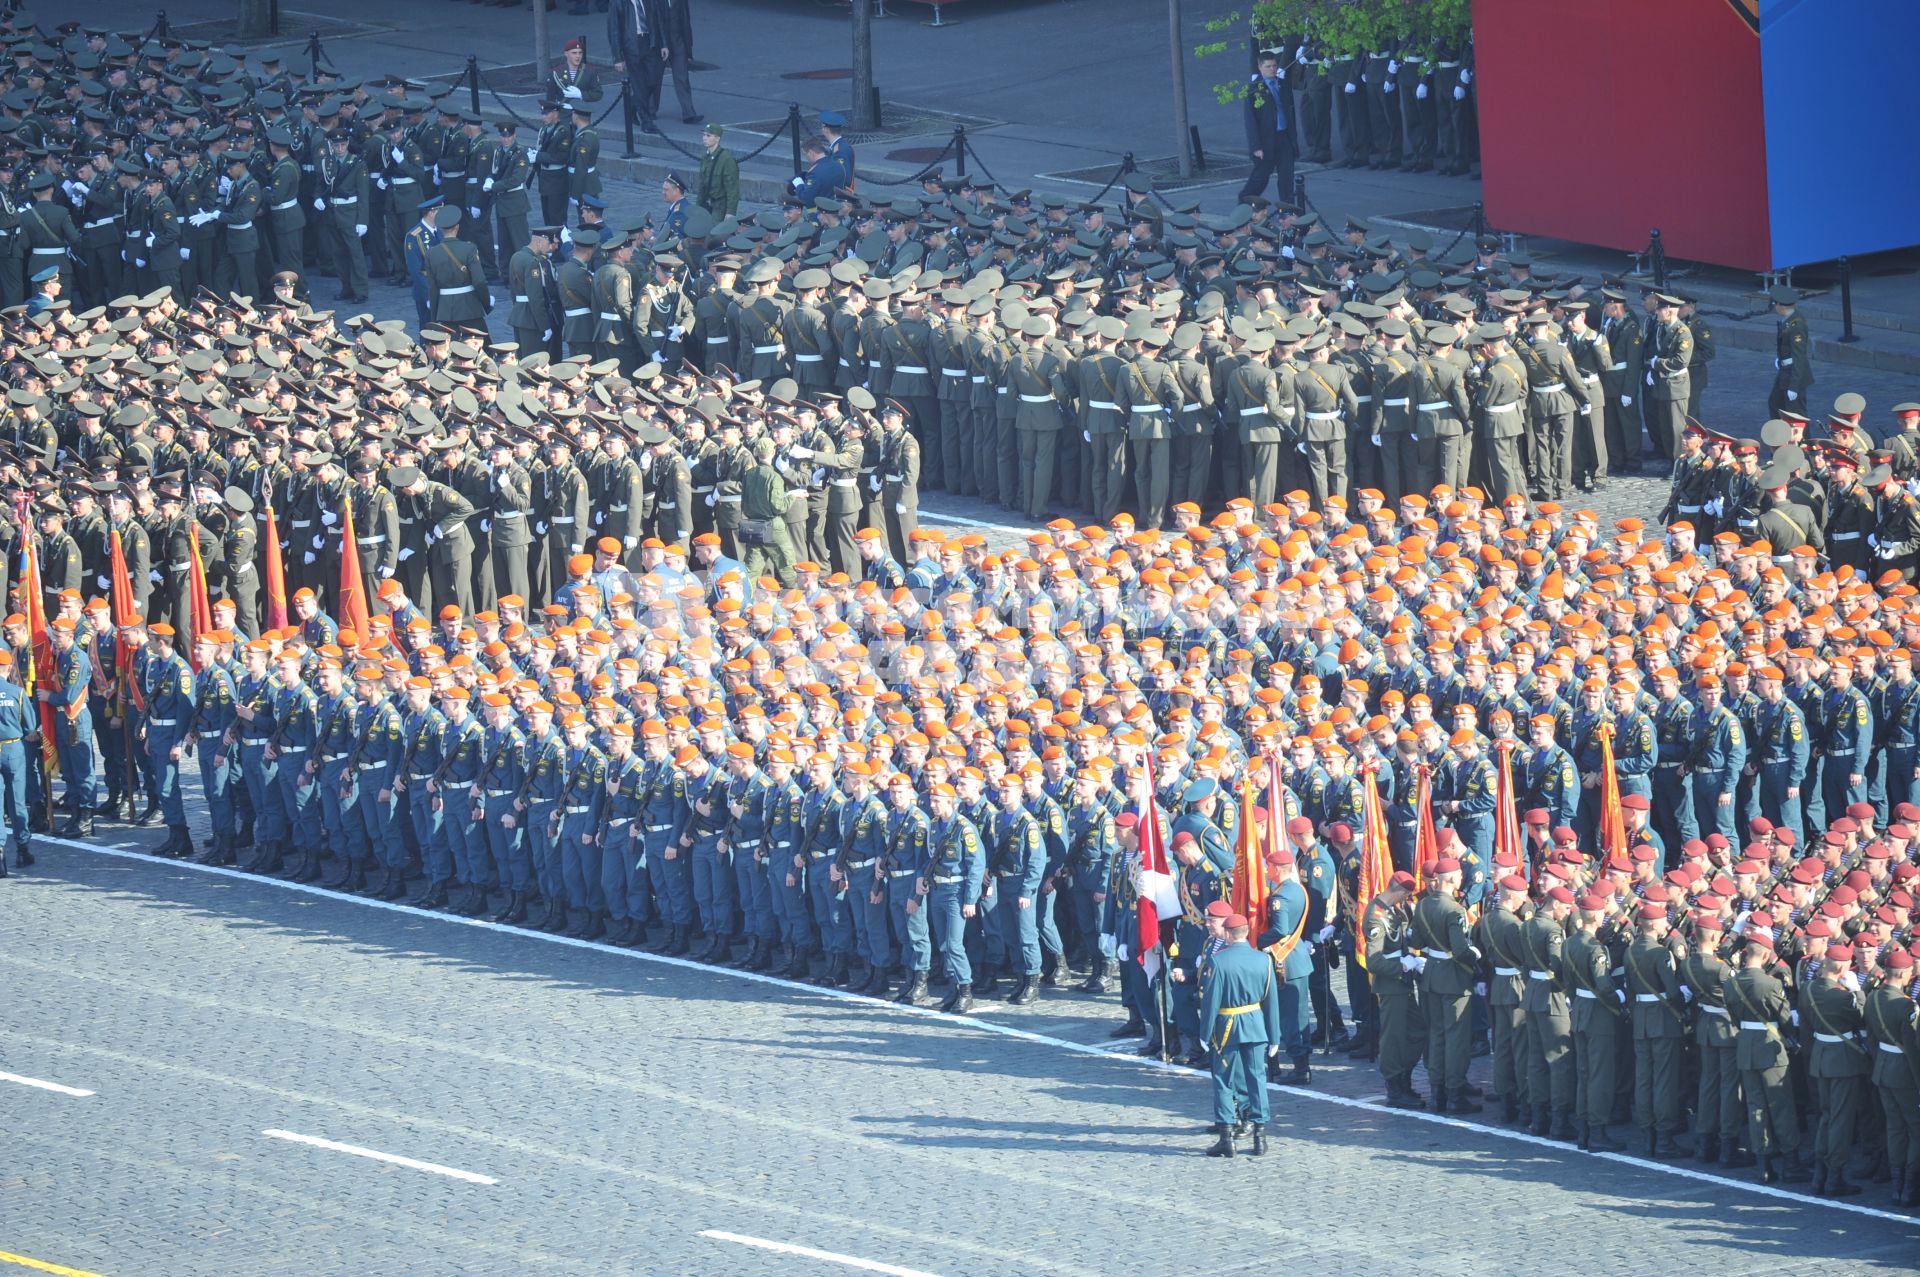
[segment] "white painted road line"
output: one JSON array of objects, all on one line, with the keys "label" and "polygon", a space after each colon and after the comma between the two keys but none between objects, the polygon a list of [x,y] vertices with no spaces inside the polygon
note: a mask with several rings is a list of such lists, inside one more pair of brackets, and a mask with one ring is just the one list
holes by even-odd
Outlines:
[{"label": "white painted road line", "polygon": [[[1117,1054],[1107,1046],[1076,1042],[976,1017],[947,1015],[933,1008],[905,1006],[870,996],[749,972],[496,923],[484,918],[468,918],[247,873],[234,869],[165,858],[118,847],[43,835],[38,841],[97,855],[144,862],[165,868],[226,878],[456,926],[501,933],[529,941],[595,951],[621,959],[685,969],[899,1014],[925,1017],[955,1028],[967,1028],[1100,1059],[1115,1060],[1197,1082],[1207,1082],[1207,1076],[1168,1061]],[[1592,1153],[1524,1131],[1473,1123],[1420,1110],[1394,1109],[1382,1103],[1269,1083],[1268,1091],[1298,1099],[1363,1110],[1388,1119],[1424,1122],[1474,1133],[1478,1137],[1529,1145],[1568,1158],[1598,1158],[1642,1170],[1712,1185],[1799,1206],[1862,1216],[1913,1228],[1920,1225],[1920,1218],[1839,1199],[1819,1198],[1753,1181],[1730,1178],[1620,1153]]]},{"label": "white painted road line", "polygon": [[357,1156],[481,1185],[496,1185],[499,1181],[492,1177],[424,1161],[304,1134],[275,1129],[268,1129],[261,1132],[263,1136]]},{"label": "white painted road line", "polygon": [[719,1230],[703,1230],[699,1236],[783,1254],[802,1257],[897,1277],[936,1277],[924,1271],[803,1246]]},{"label": "white painted road line", "polygon": [[95,1091],[71,1087],[61,1084],[7,1072],[0,1072],[0,1082],[8,1082],[72,1097],[90,1097],[96,1095]]},{"label": "white painted road line", "polygon": [[919,516],[922,521],[934,521],[1003,532],[1025,537],[1043,528],[1036,526],[1019,526],[982,520],[930,510],[922,510]]}]

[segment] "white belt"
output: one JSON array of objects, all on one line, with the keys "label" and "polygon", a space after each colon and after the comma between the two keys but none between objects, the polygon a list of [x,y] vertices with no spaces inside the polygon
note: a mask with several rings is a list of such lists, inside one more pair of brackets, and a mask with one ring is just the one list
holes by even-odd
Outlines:
[{"label": "white belt", "polygon": [[968,375],[967,370],[963,368],[951,368],[943,367],[941,371],[943,376],[954,377],[964,377]]},{"label": "white belt", "polygon": [[924,366],[896,366],[893,371],[897,373],[916,375],[926,375],[928,372],[928,368]]},{"label": "white belt", "polygon": [[375,536],[356,538],[356,543],[363,546],[383,544],[387,539],[384,534]]},{"label": "white belt", "polygon": [[1154,404],[1156,405],[1136,405],[1132,407],[1130,411],[1134,414],[1143,414],[1147,415],[1158,414],[1164,410],[1162,405]]},{"label": "white belt", "polygon": [[1896,1055],[1900,1055],[1904,1054],[1904,1049],[1900,1046],[1892,1043],[1882,1042],[1877,1045],[1881,1051]]},{"label": "white belt", "polygon": [[1703,506],[1699,504],[1688,505],[1686,504],[1679,504],[1676,508],[1680,513],[1691,514],[1695,514],[1699,513],[1703,510]]},{"label": "white belt", "polygon": [[[709,336],[705,339],[708,344],[724,344],[731,339],[727,336]],[[842,365],[845,366],[845,361],[841,360]]]},{"label": "white belt", "polygon": [[118,215],[113,215],[105,218],[83,223],[82,230],[89,230],[111,225],[118,221]]},{"label": "white belt", "polygon": [[474,285],[468,284],[450,288],[443,288],[439,291],[441,296],[447,296],[465,294],[470,293],[474,291]]},{"label": "white belt", "polygon": [[315,165],[311,164],[304,164],[299,166],[302,172],[315,172]]},{"label": "white belt", "polygon": [[528,303],[530,299],[528,295],[521,294],[519,295],[514,295],[513,299],[516,304],[523,304]]},{"label": "white belt", "polygon": [[1182,405],[1181,411],[1184,413],[1200,411],[1205,405],[1198,402],[1189,402]]},{"label": "white belt", "polygon": [[1743,1020],[1738,1023],[1741,1030],[1768,1031],[1776,1027],[1770,1022]]},{"label": "white belt", "polygon": [[582,307],[584,308],[570,309],[563,311],[563,316],[568,318],[584,316],[592,313],[591,307]]},{"label": "white belt", "polygon": [[63,247],[36,247],[31,250],[31,253],[44,255],[49,254],[65,256],[67,250]]},{"label": "white belt", "polygon": [[1597,995],[1594,991],[1586,988],[1577,988],[1574,991],[1576,997],[1591,999],[1596,999]]},{"label": "white belt", "polygon": [[1841,1036],[1815,1032],[1813,1036],[1816,1042],[1835,1045],[1841,1045],[1847,1043],[1850,1039]]},{"label": "white belt", "polygon": [[1267,410],[1264,407],[1256,406],[1254,407],[1244,407],[1238,410],[1238,415],[1244,418],[1252,416],[1265,414]]},{"label": "white belt", "polygon": [[1392,407],[1408,407],[1411,401],[1410,398],[1389,398],[1383,400],[1383,406]]},{"label": "white belt", "polygon": [[1624,362],[1617,362],[1610,365],[1610,371],[1624,371],[1629,366]]},{"label": "white belt", "polygon": [[409,177],[394,177],[390,179],[390,185],[414,184],[416,179]]},{"label": "white belt", "polygon": [[1531,388],[1533,393],[1539,393],[1543,394],[1560,392],[1564,391],[1566,387],[1564,382],[1557,382]]},{"label": "white belt", "polygon": [[358,203],[358,197],[329,197],[329,204],[333,206],[339,206],[350,205]]},{"label": "white belt", "polygon": [[1582,380],[1588,384],[1599,382],[1601,379],[1598,373],[1593,374],[1582,374]]},{"label": "white belt", "polygon": [[1089,401],[1088,408],[1112,411],[1119,411],[1118,405],[1112,402],[1104,401]]},{"label": "white belt", "polygon": [[298,197],[276,204],[270,206],[270,211],[284,211],[288,209],[295,208],[299,202]]},{"label": "white belt", "polygon": [[970,382],[975,385],[980,385],[985,383],[986,379],[984,375],[975,375],[970,377]]},{"label": "white belt", "polygon": [[857,488],[858,484],[856,479],[837,479],[830,481],[831,485],[846,488]]},{"label": "white belt", "polygon": [[603,312],[598,312],[599,319],[606,321],[618,322],[622,317],[616,312]]},{"label": "white belt", "polygon": [[590,805],[580,805],[578,806],[569,806],[564,809],[567,814],[585,814],[591,810]]},{"label": "white belt", "polygon": [[1541,981],[1547,981],[1553,979],[1553,973],[1544,971],[1528,971],[1527,975],[1529,979]]},{"label": "white belt", "polygon": [[1448,409],[1451,405],[1446,401],[1436,401],[1434,402],[1423,402],[1418,405],[1418,411],[1427,412],[1441,411]]},{"label": "white belt", "polygon": [[753,353],[762,355],[782,353],[784,348],[779,344],[759,346],[753,347]]},{"label": "white belt", "polygon": [[1726,1017],[1728,1013],[1725,1007],[1702,1002],[1698,1005],[1702,1011],[1706,1013]]},{"label": "white belt", "polygon": [[1489,405],[1485,411],[1491,413],[1517,411],[1520,406],[1517,402],[1498,405]]},{"label": "white belt", "polygon": [[1369,395],[1356,395],[1356,402],[1363,403],[1371,403],[1373,396]]},{"label": "white belt", "polygon": [[1863,535],[1858,531],[1851,532],[1839,533],[1832,534],[1830,539],[1834,541],[1858,539]]},{"label": "white belt", "polygon": [[226,229],[233,231],[251,229],[253,224],[251,219],[245,222],[227,225]]},{"label": "white belt", "polygon": [[1781,367],[1790,366],[1795,362],[1793,357],[1786,357],[1788,358],[1783,358],[1778,361]]},{"label": "white belt", "polygon": [[1516,977],[1521,974],[1520,970],[1516,968],[1495,966],[1492,971],[1496,976],[1507,977]]},{"label": "white belt", "polygon": [[821,362],[824,357],[819,354],[799,354],[795,356],[796,362]]},{"label": "white belt", "polygon": [[1031,395],[1022,393],[1020,397],[1023,402],[1032,403],[1046,403],[1054,401],[1052,395]]},{"label": "white belt", "polygon": [[1307,420],[1316,421],[1339,420],[1341,415],[1337,412],[1323,412],[1317,413],[1313,412],[1309,412],[1305,414]]},{"label": "white belt", "polygon": [[1661,996],[1657,994],[1643,993],[1635,994],[1635,1003],[1656,1003],[1662,1001]]}]

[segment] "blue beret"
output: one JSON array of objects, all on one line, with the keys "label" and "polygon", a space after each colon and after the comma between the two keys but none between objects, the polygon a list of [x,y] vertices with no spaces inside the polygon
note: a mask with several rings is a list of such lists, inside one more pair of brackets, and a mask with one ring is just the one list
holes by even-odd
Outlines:
[{"label": "blue beret", "polygon": [[818,118],[821,124],[838,128],[845,125],[845,117],[842,113],[835,111],[821,111]]},{"label": "blue beret", "polygon": [[1210,778],[1199,778],[1192,782],[1185,790],[1182,795],[1182,802],[1190,804],[1198,802],[1214,795],[1218,789],[1216,782]]},{"label": "blue beret", "polygon": [[38,283],[44,283],[57,277],[59,273],[59,267],[48,267],[35,274],[31,278],[31,282]]}]

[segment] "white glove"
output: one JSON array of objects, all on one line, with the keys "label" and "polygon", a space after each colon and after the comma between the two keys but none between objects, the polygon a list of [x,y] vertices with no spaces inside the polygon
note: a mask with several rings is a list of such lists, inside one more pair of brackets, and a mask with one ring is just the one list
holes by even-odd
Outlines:
[{"label": "white glove", "polygon": [[1420,82],[1416,87],[1415,95],[1417,100],[1425,100],[1429,94],[1429,88],[1428,84],[1424,82]]},{"label": "white glove", "polygon": [[432,177],[434,184],[438,185],[441,181],[440,166],[436,162],[431,169]]},{"label": "white glove", "polygon": [[[878,494],[882,489],[882,482],[878,475],[873,475],[870,480],[871,491]],[[712,500],[710,496],[708,504],[712,504]]]},{"label": "white glove", "polygon": [[1790,402],[1797,400],[1798,396],[1797,392],[1792,390],[1787,390],[1785,393],[1786,400]]},{"label": "white glove", "polygon": [[1650,369],[1646,376],[1646,384],[1650,387],[1654,385],[1654,372]]},{"label": "white glove", "polygon": [[316,198],[313,202],[313,206],[316,212],[324,212],[326,205],[324,198]]},{"label": "white glove", "polygon": [[392,147],[389,152],[392,162],[397,165],[403,165],[405,162],[405,155],[401,148],[397,147]]},{"label": "white glove", "polygon": [[380,569],[380,574],[383,579],[391,578],[394,574],[394,568],[391,566],[385,566]]},{"label": "white glove", "polygon": [[684,327],[679,324],[675,324],[669,327],[668,334],[669,341],[678,341],[682,339],[685,333]]},{"label": "white glove", "polygon": [[1419,959],[1412,955],[1402,955],[1399,960],[1402,970],[1409,973],[1413,973],[1419,971]]},{"label": "white glove", "polygon": [[1327,924],[1321,928],[1316,937],[1316,943],[1325,944],[1335,932],[1335,928],[1333,924]]},{"label": "white glove", "polygon": [[[330,512],[323,511],[320,517],[322,524],[326,526],[331,526],[338,521],[338,516]],[[320,540],[316,537],[316,546]]]},{"label": "white glove", "polygon": [[573,239],[570,227],[562,226],[561,231],[560,238],[563,244],[571,246]]},{"label": "white glove", "polygon": [[1375,433],[1370,436],[1372,445],[1379,448],[1382,444],[1382,438],[1380,434]]},{"label": "white glove", "polygon": [[1473,992],[1475,996],[1484,997],[1487,995],[1487,985],[1483,982],[1477,982],[1473,987]]},{"label": "white glove", "polygon": [[490,519],[484,518],[480,520],[480,529],[483,534],[489,532],[491,526]]},{"label": "white glove", "polygon": [[133,264],[138,268],[145,268],[147,265],[147,260],[144,258],[135,258]]},{"label": "white glove", "polygon": [[1684,1002],[1691,1003],[1693,999],[1693,992],[1689,986],[1683,985],[1679,987]]},{"label": "white glove", "polygon": [[907,507],[904,502],[896,502],[896,513],[903,515],[907,513]]},{"label": "white glove", "polygon": [[1307,452],[1307,448],[1305,442],[1296,443],[1296,449],[1300,454],[1305,455]]},{"label": "white glove", "polygon": [[1631,407],[1634,401],[1632,396],[1623,394],[1620,398],[1620,403],[1622,407]]},{"label": "white glove", "polygon": [[1130,946],[1116,943],[1115,950],[1115,955],[1118,961],[1123,963],[1129,960],[1131,956]]},{"label": "white glove", "polygon": [[593,524],[596,528],[604,524],[605,512],[601,511],[594,511],[592,519]]},{"label": "white glove", "polygon": [[403,562],[410,558],[414,554],[414,550],[410,547],[402,547],[398,554],[398,561]]},{"label": "white glove", "polygon": [[157,568],[150,571],[150,579],[154,584],[162,583],[163,578],[161,573]]},{"label": "white glove", "polygon": [[1774,368],[1777,370],[1781,367],[1781,360],[1776,357],[1773,361]]},{"label": "white glove", "polygon": [[1349,80],[1344,87],[1345,94],[1353,94],[1357,92],[1357,84]]},{"label": "white glove", "polygon": [[527,162],[530,167],[534,166],[537,162],[540,153],[538,147],[536,146],[528,149],[527,156]]},{"label": "white glove", "polygon": [[1616,989],[1615,993],[1618,1000],[1623,1006],[1627,1000],[1625,991],[1620,989]]},{"label": "white glove", "polygon": [[104,592],[110,588],[111,582],[107,576],[102,575],[96,577],[97,587]]},{"label": "white glove", "polygon": [[1269,1045],[1266,1054],[1266,1059],[1271,1059],[1276,1058],[1279,1053],[1280,1047],[1278,1043]]},{"label": "white glove", "polygon": [[1091,435],[1089,431],[1083,431],[1083,440],[1089,444],[1091,441]]},{"label": "white glove", "polygon": [[183,261],[190,259],[191,253],[191,249],[184,245],[179,248],[179,255]]},{"label": "white glove", "polygon": [[550,341],[553,336],[553,330],[550,328],[543,330],[542,341]]},{"label": "white glove", "polygon": [[1851,991],[1859,992],[1859,980],[1856,972],[1849,968],[1840,978],[1840,983]]},{"label": "white glove", "polygon": [[582,97],[582,90],[576,85],[568,85],[563,90],[563,97],[570,99],[578,99]]},{"label": "white glove", "polygon": [[1103,956],[1109,959],[1115,957],[1118,946],[1116,938],[1110,934],[1102,934],[1099,938],[1099,949]]},{"label": "white glove", "polygon": [[639,539],[633,536],[628,536],[623,539],[624,547],[629,551],[637,547]]},{"label": "white glove", "polygon": [[1306,64],[1308,60],[1304,44],[1297,48],[1296,53],[1296,62],[1300,64]]},{"label": "white glove", "polygon": [[1397,75],[1400,65],[1397,59],[1389,59],[1387,66],[1387,75],[1392,76]]},{"label": "white glove", "polygon": [[707,507],[711,508],[716,505],[716,499],[714,495],[710,493],[706,495],[704,503]]},{"label": "white glove", "polygon": [[792,188],[796,190],[800,189],[804,183],[804,179],[798,175],[789,179],[789,183]]},{"label": "white glove", "polygon": [[[232,178],[222,175],[218,181],[218,191],[223,197],[230,193],[232,186]],[[87,186],[75,183],[79,190],[83,193],[87,192]]]},{"label": "white glove", "polygon": [[493,177],[489,176],[483,181],[482,188],[483,193],[490,193],[494,189],[495,181]]},{"label": "white glove", "polygon": [[1798,1027],[1800,1020],[1799,1014],[1797,1008],[1790,1009],[1790,1022],[1793,1027]]},{"label": "white glove", "polygon": [[803,446],[795,445],[788,450],[792,457],[798,459],[811,459],[815,454],[814,450]]},{"label": "white glove", "polygon": [[311,564],[315,562],[315,555],[311,552],[305,552],[303,555],[303,564]]},{"label": "white glove", "polygon": [[1582,416],[1591,416],[1592,405],[1589,403],[1580,405],[1579,414]]},{"label": "white glove", "polygon": [[1464,87],[1456,86],[1452,91],[1453,98],[1457,101],[1463,101],[1466,95]]},{"label": "white glove", "polygon": [[354,228],[354,234],[356,238],[362,237],[366,234],[367,228],[365,224],[356,224]]},{"label": "white glove", "polygon": [[470,217],[476,220],[480,219],[482,215],[480,208],[477,206],[469,206],[468,213]]},{"label": "white glove", "polygon": [[1463,68],[1460,73],[1460,84],[1464,86],[1472,84],[1473,76],[1473,71],[1469,68]]},{"label": "white glove", "polygon": [[1396,92],[1397,88],[1397,84],[1393,80],[1388,80],[1382,84],[1381,88],[1383,93],[1390,94]]},{"label": "white glove", "polygon": [[375,177],[375,188],[383,191],[387,189],[388,185],[387,180],[384,176]]},{"label": "white glove", "polygon": [[538,536],[545,536],[548,526],[544,521],[537,521],[535,525],[535,534]]},{"label": "white glove", "polygon": [[145,247],[152,248],[155,243],[155,236],[150,233],[145,235],[143,240]]}]

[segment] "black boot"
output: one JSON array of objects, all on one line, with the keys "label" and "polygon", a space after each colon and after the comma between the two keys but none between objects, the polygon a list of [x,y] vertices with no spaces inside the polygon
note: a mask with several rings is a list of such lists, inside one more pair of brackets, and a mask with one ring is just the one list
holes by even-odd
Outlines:
[{"label": "black boot", "polygon": [[1583,1117],[1574,1121],[1576,1136],[1576,1147],[1581,1151],[1591,1151],[1589,1124]]},{"label": "black boot", "polygon": [[254,846],[255,838],[255,819],[250,816],[244,819],[238,832],[231,842],[235,849],[247,849]]},{"label": "black boot", "polygon": [[[230,866],[235,862],[230,842],[231,835],[216,833],[212,835],[211,845],[194,858],[194,863],[213,866]],[[178,835],[183,841],[188,837],[185,827],[181,827]]]},{"label": "black boot", "polygon": [[1081,988],[1081,992],[1098,995],[1107,993],[1110,989],[1107,981],[1108,965],[1105,959],[1096,957],[1093,961],[1091,973]]},{"label": "black boot", "polygon": [[1721,1142],[1718,1165],[1722,1168],[1727,1169],[1749,1168],[1756,1165],[1756,1159],[1752,1153],[1740,1147],[1734,1136],[1726,1136]]},{"label": "black boot", "polygon": [[412,907],[426,909],[438,909],[444,907],[447,901],[446,884],[442,882],[431,882],[422,894],[409,902]]},{"label": "black boot", "polygon": [[1136,1012],[1131,1012],[1127,1020],[1108,1034],[1109,1038],[1118,1039],[1141,1036],[1147,1032],[1147,1027],[1142,1017]]},{"label": "black boot", "polygon": [[1021,1006],[1031,1005],[1037,1001],[1040,979],[1034,976],[1023,976],[1013,992],[1006,1000],[1008,1005]]},{"label": "black boot", "polygon": [[1447,1104],[1443,1111],[1461,1114],[1480,1113],[1484,1107],[1469,1095],[1467,1087],[1453,1089],[1447,1092]]},{"label": "black boot", "polygon": [[686,956],[691,950],[691,927],[687,924],[673,924],[671,928],[671,937],[665,952],[668,956]]},{"label": "black boot", "polygon": [[[1503,1102],[1502,1118],[1508,1124],[1513,1124],[1521,1119],[1522,1111],[1520,1103],[1512,1094],[1502,1096]],[[1536,1115],[1539,1109],[1536,1105]]]},{"label": "black boot", "polygon": [[1061,955],[1052,952],[1048,952],[1043,955],[1043,965],[1039,983],[1044,988],[1058,988],[1058,973],[1062,965]]},{"label": "black boot", "polygon": [[869,977],[859,991],[870,996],[884,998],[888,996],[891,983],[891,972],[885,967],[876,965],[869,971]]},{"label": "black boot", "polygon": [[850,956],[845,953],[837,953],[831,956],[824,982],[828,987],[844,987],[849,981]]},{"label": "black boot", "polygon": [[1816,1159],[1813,1164],[1810,1190],[1814,1196],[1825,1196],[1829,1173],[1827,1166]]},{"label": "black boot", "polygon": [[997,991],[1000,982],[998,968],[992,964],[983,963],[976,974],[975,989],[980,996],[987,996]]},{"label": "black boot", "polygon": [[590,914],[587,928],[581,938],[589,940],[599,940],[607,934],[607,928],[608,916],[605,911],[595,911]]},{"label": "black boot", "polygon": [[1377,1058],[1377,1041],[1371,1025],[1362,1028],[1348,1048],[1347,1055],[1349,1059],[1371,1060]]},{"label": "black boot", "polygon": [[961,983],[955,986],[954,991],[942,1007],[942,1011],[957,1015],[971,1013],[975,1006],[971,984]]},{"label": "black boot", "polygon": [[721,960],[726,965],[734,966],[745,970],[758,955],[761,943],[760,939],[756,936],[749,936],[747,950],[745,954],[736,959],[731,956],[730,951],[723,950]]},{"label": "black boot", "polygon": [[507,923],[511,914],[519,903],[520,893],[510,891],[507,903],[493,917],[494,922],[502,924]]},{"label": "black boot", "polygon": [[746,970],[757,972],[769,972],[774,964],[775,950],[776,946],[774,941],[766,939],[761,939],[758,957],[747,964]]},{"label": "black boot", "polygon": [[91,813],[77,813],[58,829],[58,833],[64,837],[89,839],[94,837],[94,821]]},{"label": "black boot", "polygon": [[1538,1136],[1546,1136],[1550,1130],[1552,1117],[1550,1104],[1544,1103],[1532,1105],[1531,1114],[1531,1120],[1528,1128],[1531,1133]]},{"label": "black boot", "polygon": [[1717,1162],[1720,1156],[1720,1137],[1716,1135],[1706,1135],[1701,1138],[1696,1155],[1697,1160],[1710,1163]]},{"label": "black boot", "polygon": [[1770,1185],[1778,1182],[1780,1177],[1777,1167],[1777,1158],[1761,1154],[1757,1159],[1761,1182]]},{"label": "black boot", "polygon": [[317,881],[322,876],[322,859],[319,850],[309,849],[303,853],[302,861],[292,880],[301,883],[309,883]]},{"label": "black boot", "polygon": [[1624,1152],[1624,1146],[1612,1136],[1607,1123],[1588,1123],[1587,1146],[1590,1152]]},{"label": "black boot", "polygon": [[1570,1110],[1557,1110],[1554,1115],[1553,1127],[1550,1133],[1550,1138],[1563,1142],[1571,1142],[1575,1137],[1573,1121]]},{"label": "black boot", "polygon": [[1263,1124],[1256,1123],[1251,1126],[1252,1143],[1250,1153],[1255,1156],[1260,1156],[1265,1154],[1267,1150],[1267,1143]]},{"label": "black boot", "polygon": [[135,818],[132,823],[141,827],[147,827],[154,823],[158,815],[158,804],[153,798],[148,798],[145,806]]},{"label": "black boot", "polygon": [[1207,1156],[1230,1158],[1235,1155],[1232,1130],[1230,1127],[1222,1130],[1215,1144],[1205,1151]]},{"label": "black boot", "polygon": [[1856,1196],[1862,1191],[1861,1186],[1850,1182],[1846,1177],[1844,1166],[1833,1170],[1828,1178],[1824,1195],[1830,1198],[1836,1198]]},{"label": "black boot", "polygon": [[918,1006],[926,1000],[928,985],[928,973],[921,971],[914,971],[905,987],[894,1000],[900,1004]]},{"label": "black boot", "polygon": [[1783,1155],[1775,1156],[1778,1176],[1783,1183],[1807,1183],[1811,1178],[1811,1172],[1797,1155]]},{"label": "black boot", "polygon": [[36,862],[30,848],[30,844],[24,839],[18,844],[15,854],[15,868],[23,870],[32,867]]},{"label": "black boot", "polygon": [[353,867],[349,861],[342,859],[337,862],[338,869],[336,874],[322,879],[320,885],[324,888],[330,890],[339,890],[345,888],[352,876]]}]

